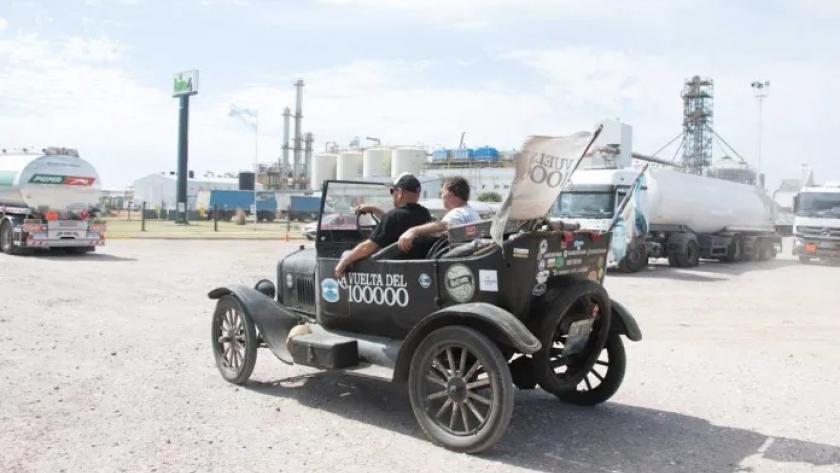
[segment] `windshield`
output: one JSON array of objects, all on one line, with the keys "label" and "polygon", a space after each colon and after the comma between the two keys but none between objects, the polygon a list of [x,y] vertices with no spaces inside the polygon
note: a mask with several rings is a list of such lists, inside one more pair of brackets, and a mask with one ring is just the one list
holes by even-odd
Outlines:
[{"label": "windshield", "polygon": [[[360,205],[377,206],[384,212],[394,207],[388,186],[380,184],[329,182],[326,191],[325,203],[321,222],[322,228],[334,226],[342,229],[356,229],[355,208]],[[363,226],[375,226],[375,221],[369,214],[359,217],[359,224]],[[350,228],[345,227],[349,222]],[[339,225],[341,221],[344,225]]]},{"label": "windshield", "polygon": [[559,197],[552,211],[553,215],[565,218],[588,218],[599,219],[612,218],[614,212],[615,202],[615,195],[611,192],[564,192]]},{"label": "windshield", "polygon": [[840,217],[840,193],[825,192],[819,193],[813,193],[809,192],[800,194],[796,214],[802,216],[819,216]]}]

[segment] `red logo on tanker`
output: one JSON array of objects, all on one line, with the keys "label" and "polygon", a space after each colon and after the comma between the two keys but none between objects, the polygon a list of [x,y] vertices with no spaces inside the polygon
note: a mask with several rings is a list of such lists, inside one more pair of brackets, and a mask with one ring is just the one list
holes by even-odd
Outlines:
[{"label": "red logo on tanker", "polygon": [[87,186],[91,186],[94,182],[96,178],[90,177],[65,176],[66,177],[63,183],[66,185]]}]

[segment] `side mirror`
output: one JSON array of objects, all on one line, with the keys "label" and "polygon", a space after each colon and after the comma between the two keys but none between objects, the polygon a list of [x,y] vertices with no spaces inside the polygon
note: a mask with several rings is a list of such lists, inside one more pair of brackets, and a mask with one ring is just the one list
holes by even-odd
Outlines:
[{"label": "side mirror", "polygon": [[798,194],[794,196],[793,201],[793,211],[795,214],[798,210],[799,206],[799,200],[800,196]]}]

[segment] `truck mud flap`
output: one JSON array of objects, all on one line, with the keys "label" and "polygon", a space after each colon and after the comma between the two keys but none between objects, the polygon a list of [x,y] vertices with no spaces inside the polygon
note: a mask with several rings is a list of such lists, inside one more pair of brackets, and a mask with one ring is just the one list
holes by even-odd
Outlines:
[{"label": "truck mud flap", "polygon": [[302,323],[302,319],[284,308],[271,298],[251,287],[242,285],[234,285],[214,289],[207,294],[210,299],[218,299],[225,295],[230,295],[236,298],[255,325],[260,336],[274,355],[283,362],[292,365],[294,360],[286,347],[286,338],[293,327]]},{"label": "truck mud flap", "polygon": [[611,322],[611,331],[625,335],[629,339],[633,341],[640,341],[642,338],[642,334],[637,322],[628,309],[618,302],[611,298],[611,304],[613,319]]}]

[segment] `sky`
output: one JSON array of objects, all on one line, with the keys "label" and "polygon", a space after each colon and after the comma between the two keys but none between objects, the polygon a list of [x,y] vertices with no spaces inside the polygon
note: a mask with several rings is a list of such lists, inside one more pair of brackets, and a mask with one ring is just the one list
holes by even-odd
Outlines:
[{"label": "sky", "polygon": [[[105,188],[121,189],[147,174],[177,169],[178,99],[171,97],[174,72],[199,69],[199,93],[190,100],[189,167],[197,173],[251,170],[256,155],[260,162],[276,161],[281,155],[284,107],[295,108],[294,80],[304,80],[302,131],[313,133],[315,152],[324,150],[328,141],[346,145],[354,138],[378,137],[383,144],[458,147],[462,131],[468,147],[518,148],[529,134],[560,135],[592,130],[601,119],[618,119],[633,126],[633,151],[651,155],[682,132],[682,82],[695,75],[714,79],[714,130],[733,150],[716,144],[714,158],[735,152],[756,167],[761,136],[761,167],[771,191],[802,162],[814,166],[816,181],[840,180],[840,153],[831,144],[840,127],[836,80],[840,75],[840,1],[829,0],[451,0],[4,0],[0,6],[0,146],[61,146],[75,148],[99,170]],[[258,134],[227,114],[231,105],[259,110]],[[750,84],[756,80],[771,81],[761,114]],[[672,160],[679,140],[657,155]]]}]

